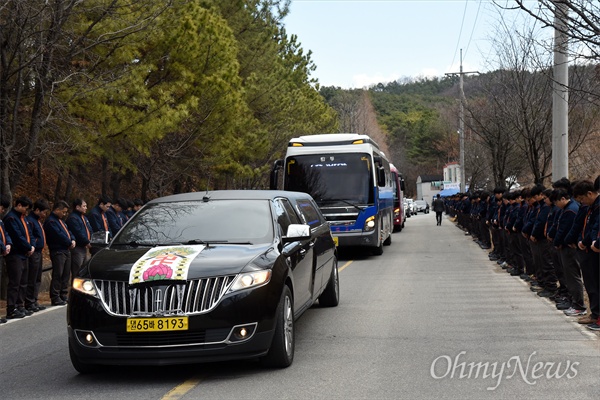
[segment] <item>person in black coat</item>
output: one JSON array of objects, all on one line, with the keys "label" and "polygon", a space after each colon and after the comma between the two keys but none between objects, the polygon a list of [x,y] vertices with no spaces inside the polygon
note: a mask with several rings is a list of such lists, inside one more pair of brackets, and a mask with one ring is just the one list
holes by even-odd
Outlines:
[{"label": "person in black coat", "polygon": [[3,220],[6,230],[13,241],[10,253],[5,257],[8,277],[7,294],[7,319],[22,318],[33,313],[25,309],[24,304],[24,296],[26,289],[26,279],[23,279],[24,273],[27,277],[28,262],[28,258],[34,253],[35,249],[30,232],[32,232],[25,218],[28,211],[32,205],[32,201],[27,197],[22,196],[16,199],[13,209],[7,213]]},{"label": "person in black coat", "polygon": [[106,211],[111,207],[112,201],[109,196],[103,195],[99,197],[96,207],[95,205],[92,209],[88,215],[88,219],[93,232],[107,231],[111,232],[108,224],[108,220],[106,216]]},{"label": "person in black coat", "polygon": [[[2,219],[0,219],[0,255],[3,257],[0,257],[0,271],[2,271],[3,261],[4,263],[4,257],[9,254],[12,246],[12,242],[10,237],[4,226]],[[4,196],[0,195],[0,216],[2,216],[7,208],[10,206],[10,202]],[[7,322],[5,318],[0,318],[0,323],[5,323]],[[0,288],[1,286],[1,273],[0,275]]]},{"label": "person in black coat", "polygon": [[119,198],[113,202],[111,206],[107,209],[106,214],[108,221],[109,229],[110,227],[111,236],[115,236],[123,226],[127,220],[126,216],[123,212],[127,207],[127,199]]},{"label": "person in black coat", "polygon": [[68,204],[63,201],[58,201],[54,206],[52,212],[48,217],[43,225],[49,250],[53,268],[50,289],[50,298],[53,306],[66,305],[69,284],[71,260],[70,250],[74,248],[76,244],[74,237],[63,220],[67,214],[68,210]]},{"label": "person in black coat", "polygon": [[73,201],[73,210],[67,219],[66,223],[69,229],[75,238],[76,246],[71,249],[71,283],[81,268],[88,256],[88,249],[92,249],[90,242],[91,238],[92,228],[88,219],[85,215],[87,211],[87,204],[84,199],[78,198]]},{"label": "person in black coat", "polygon": [[600,262],[599,253],[593,251],[592,244],[597,237],[598,221],[600,217],[600,196],[597,189],[594,188],[594,184],[589,180],[584,180],[577,183],[573,189],[573,194],[576,200],[582,204],[588,207],[583,226],[578,239],[578,256],[585,289],[588,295],[591,314],[581,318],[577,321],[582,324],[597,324],[600,320]]},{"label": "person in black coat", "polygon": [[436,214],[436,218],[437,226],[441,226],[442,220],[442,214],[444,210],[444,203],[441,197],[438,193],[436,197],[432,203],[432,208],[433,210]]},{"label": "person in black coat", "polygon": [[40,199],[35,202],[32,210],[26,218],[30,225],[32,237],[34,241],[35,252],[28,258],[28,266],[27,287],[25,295],[25,305],[26,309],[32,312],[36,312],[47,308],[39,304],[38,299],[41,282],[43,265],[42,252],[46,244],[42,221],[46,216],[50,207],[46,200]]}]

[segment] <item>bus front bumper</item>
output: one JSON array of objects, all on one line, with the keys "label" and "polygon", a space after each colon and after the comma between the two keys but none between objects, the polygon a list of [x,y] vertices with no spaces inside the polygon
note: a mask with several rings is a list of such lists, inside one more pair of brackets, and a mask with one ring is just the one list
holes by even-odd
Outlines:
[{"label": "bus front bumper", "polygon": [[369,232],[365,232],[361,230],[356,231],[344,232],[332,232],[334,238],[337,242],[338,247],[364,246],[373,247],[378,247],[378,238],[376,230]]}]

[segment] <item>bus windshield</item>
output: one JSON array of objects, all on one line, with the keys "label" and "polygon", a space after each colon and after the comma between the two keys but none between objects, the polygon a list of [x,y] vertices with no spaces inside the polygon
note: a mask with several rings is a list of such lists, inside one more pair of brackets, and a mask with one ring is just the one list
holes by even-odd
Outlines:
[{"label": "bus windshield", "polygon": [[350,203],[354,205],[369,205],[374,203],[374,184],[372,168],[373,168],[371,156],[365,153],[358,153],[340,154],[334,153],[332,154],[306,155],[291,156],[286,159],[285,172],[285,190],[305,192],[310,194],[319,205],[340,205]]}]

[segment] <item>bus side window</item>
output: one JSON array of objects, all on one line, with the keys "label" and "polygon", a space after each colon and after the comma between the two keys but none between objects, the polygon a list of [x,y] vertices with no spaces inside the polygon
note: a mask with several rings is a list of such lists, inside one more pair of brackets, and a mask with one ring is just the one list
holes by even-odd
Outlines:
[{"label": "bus side window", "polygon": [[379,166],[377,166],[377,183],[379,187],[385,187],[386,185],[386,177],[385,170],[383,167]]}]

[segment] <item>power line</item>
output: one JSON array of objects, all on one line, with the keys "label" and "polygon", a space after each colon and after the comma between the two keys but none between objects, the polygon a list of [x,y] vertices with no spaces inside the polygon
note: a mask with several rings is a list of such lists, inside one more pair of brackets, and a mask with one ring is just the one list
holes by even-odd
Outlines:
[{"label": "power line", "polygon": [[482,0],[479,0],[479,3],[476,16],[473,25],[469,39],[464,54],[465,59],[467,54],[474,32],[476,25],[477,27],[478,18],[480,11],[482,3]]},{"label": "power line", "polygon": [[462,35],[462,32],[466,15],[468,3],[468,0],[465,0],[465,5],[463,13],[459,35],[457,40],[457,44],[455,50],[454,56],[451,64],[451,68],[453,67],[460,44],[460,40]]}]

